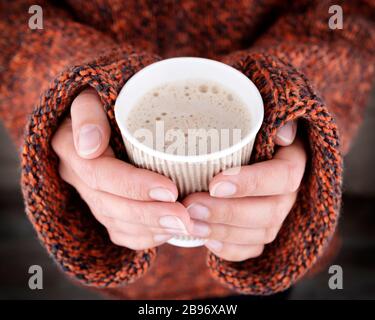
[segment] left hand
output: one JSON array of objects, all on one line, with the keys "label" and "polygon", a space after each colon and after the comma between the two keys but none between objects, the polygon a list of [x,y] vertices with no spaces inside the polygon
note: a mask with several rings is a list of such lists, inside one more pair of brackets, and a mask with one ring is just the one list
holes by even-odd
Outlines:
[{"label": "left hand", "polygon": [[193,193],[184,199],[183,204],[187,207],[193,223],[190,233],[194,236],[207,238],[206,247],[219,257],[229,261],[241,261],[261,255],[265,245],[273,241],[276,237],[285,219],[295,203],[299,187],[304,174],[307,157],[302,140],[296,137],[297,122],[289,122],[277,132],[276,143],[280,146],[272,160],[241,167],[237,174],[227,174],[223,172],[214,177],[209,186],[209,192]]}]

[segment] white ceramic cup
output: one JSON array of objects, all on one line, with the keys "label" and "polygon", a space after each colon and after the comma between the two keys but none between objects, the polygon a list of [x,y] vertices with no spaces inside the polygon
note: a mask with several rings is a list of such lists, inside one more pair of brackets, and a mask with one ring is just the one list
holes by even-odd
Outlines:
[{"label": "white ceramic cup", "polygon": [[[229,168],[248,164],[256,135],[259,130],[263,120],[264,111],[262,98],[258,90],[251,80],[237,70],[223,63],[208,59],[188,57],[180,57],[163,60],[152,64],[141,70],[128,80],[120,92],[115,104],[115,117],[122,134],[129,160],[138,167],[145,168],[162,174],[170,178],[176,183],[180,197],[199,191],[208,191],[209,181],[218,173]],[[251,117],[251,125],[247,135],[237,143],[225,149],[205,155],[181,155],[169,154],[152,148],[138,141],[129,131],[126,125],[129,112],[146,93],[164,84],[193,79],[212,81],[220,84],[237,95],[247,107]],[[183,247],[194,247],[203,245],[206,240],[187,236],[174,236],[168,243]]]}]

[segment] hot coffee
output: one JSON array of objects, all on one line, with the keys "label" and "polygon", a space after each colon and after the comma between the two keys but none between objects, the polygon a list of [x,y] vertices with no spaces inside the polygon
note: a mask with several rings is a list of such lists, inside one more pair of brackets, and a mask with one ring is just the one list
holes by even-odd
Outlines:
[{"label": "hot coffee", "polygon": [[139,99],[130,112],[126,124],[130,132],[142,143],[166,153],[182,155],[202,155],[222,150],[229,147],[238,142],[248,134],[252,125],[250,113],[245,104],[237,94],[231,90],[216,82],[204,80],[184,80],[164,84],[147,92]]}]

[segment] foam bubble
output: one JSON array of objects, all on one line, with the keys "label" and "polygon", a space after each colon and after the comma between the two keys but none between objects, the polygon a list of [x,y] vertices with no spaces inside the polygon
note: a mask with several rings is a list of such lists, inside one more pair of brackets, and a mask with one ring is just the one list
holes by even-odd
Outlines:
[{"label": "foam bubble", "polygon": [[205,84],[203,84],[199,86],[199,90],[200,92],[205,93],[208,91],[208,86]]},{"label": "foam bubble", "polygon": [[[243,136],[248,132],[251,122],[250,114],[240,98],[233,92],[215,82],[200,80],[190,80],[167,84],[156,88],[143,96],[135,107],[131,111],[127,120],[127,124],[130,131],[133,132],[140,128],[146,128],[155,134],[156,122],[162,120],[164,127],[164,133],[171,129],[182,131],[184,137],[185,149],[187,153],[189,149],[187,145],[189,129],[197,129],[218,130],[240,128]],[[201,153],[197,148],[197,155]],[[206,144],[210,145],[209,140]]]}]

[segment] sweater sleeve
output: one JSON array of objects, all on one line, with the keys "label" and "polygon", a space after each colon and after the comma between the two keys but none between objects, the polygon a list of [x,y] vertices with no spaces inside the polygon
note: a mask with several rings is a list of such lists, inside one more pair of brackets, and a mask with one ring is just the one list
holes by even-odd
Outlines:
[{"label": "sweater sleeve", "polygon": [[[71,102],[76,95],[87,86],[91,86],[98,92],[113,129],[111,143],[118,158],[126,159],[119,132],[114,120],[113,105],[118,93],[125,81],[139,69],[158,59],[145,53],[136,51],[131,46],[116,46],[112,40],[105,35],[91,28],[76,22],[65,11],[45,1],[0,1],[0,31],[8,36],[0,38],[0,67],[1,71],[0,92],[0,117],[17,145],[21,145],[21,183],[27,214],[35,229],[41,242],[62,269],[76,280],[85,284],[100,287],[109,287],[133,281],[139,277],[147,270],[155,256],[155,250],[134,251],[111,244],[105,230],[93,217],[87,207],[75,191],[60,178],[58,172],[58,160],[50,145],[51,138],[64,117],[69,111]],[[31,16],[28,12],[29,6],[39,4],[43,10],[43,29],[31,30],[28,26],[27,19]]]},{"label": "sweater sleeve", "polygon": [[[296,203],[283,225],[276,240],[265,248],[264,253],[257,258],[235,263],[222,260],[213,254],[209,254],[208,265],[213,275],[230,288],[246,294],[266,295],[285,290],[304,276],[327,250],[337,225],[340,207],[343,164],[342,155],[349,149],[350,143],[362,119],[364,108],[374,75],[375,31],[374,22],[369,18],[375,16],[375,5],[373,1],[310,1],[308,6],[301,5],[280,18],[261,38],[251,49],[237,52],[225,57],[224,62],[232,65],[247,75],[259,88],[265,104],[265,119],[254,148],[253,162],[271,159],[275,149],[274,140],[277,129],[288,121],[299,119],[299,128],[303,130],[308,145],[309,161]],[[328,11],[332,4],[341,4],[344,22],[343,29],[330,30],[327,23],[331,15]]]}]

